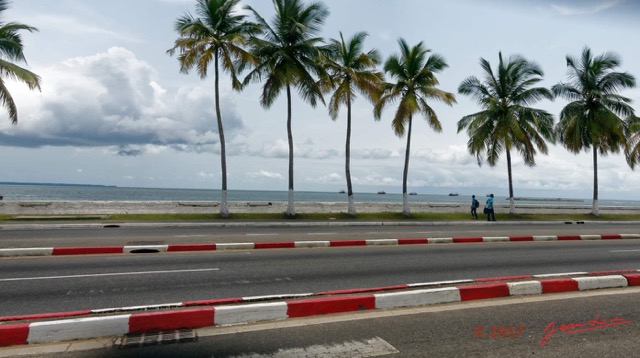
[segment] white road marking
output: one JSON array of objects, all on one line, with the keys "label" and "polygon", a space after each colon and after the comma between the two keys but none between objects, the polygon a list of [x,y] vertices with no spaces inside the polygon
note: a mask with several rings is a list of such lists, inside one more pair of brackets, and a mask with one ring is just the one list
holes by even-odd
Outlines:
[{"label": "white road marking", "polygon": [[631,249],[627,250],[610,250],[611,253],[622,252],[640,252],[640,249]]},{"label": "white road marking", "polygon": [[371,357],[400,353],[397,349],[384,340],[378,337],[359,341],[354,340],[331,345],[316,345],[300,348],[279,349],[276,353],[265,355],[253,353],[234,356],[234,358],[279,358],[302,357],[315,358],[338,357],[356,357],[360,358]]},{"label": "white road marking", "polygon": [[141,275],[152,274],[180,273],[191,272],[197,272],[218,271],[220,268],[208,268],[204,269],[173,270],[152,271],[132,272],[111,273],[93,274],[74,275],[58,276],[29,277],[21,278],[10,278],[0,279],[0,282],[20,281],[37,280],[61,279],[70,278],[102,277],[109,276]]}]

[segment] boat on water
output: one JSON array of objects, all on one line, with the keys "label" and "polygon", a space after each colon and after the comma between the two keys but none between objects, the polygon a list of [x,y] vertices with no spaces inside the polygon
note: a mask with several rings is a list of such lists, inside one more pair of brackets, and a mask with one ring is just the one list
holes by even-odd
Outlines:
[{"label": "boat on water", "polygon": [[459,196],[459,194],[457,193],[450,193],[447,195],[452,196]]},{"label": "boat on water", "polygon": [[377,192],[377,194],[386,194],[386,192],[384,191],[381,191]]},{"label": "boat on water", "polygon": [[417,192],[410,192],[409,195],[417,195]]},{"label": "boat on water", "polygon": [[339,194],[345,194],[346,193],[345,190],[341,190],[340,189]]}]

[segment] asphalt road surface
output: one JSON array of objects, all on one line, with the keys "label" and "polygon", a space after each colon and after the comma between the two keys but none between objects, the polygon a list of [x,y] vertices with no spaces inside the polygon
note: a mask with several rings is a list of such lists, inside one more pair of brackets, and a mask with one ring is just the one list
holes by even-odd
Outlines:
[{"label": "asphalt road surface", "polygon": [[120,255],[60,256],[30,258],[7,258],[0,261],[0,316],[159,304],[195,300],[280,294],[309,293],[331,290],[388,286],[402,284],[487,277],[592,271],[640,269],[640,240],[604,240],[598,241],[527,242],[463,244],[435,244],[423,245],[334,248],[254,250],[247,251]]}]

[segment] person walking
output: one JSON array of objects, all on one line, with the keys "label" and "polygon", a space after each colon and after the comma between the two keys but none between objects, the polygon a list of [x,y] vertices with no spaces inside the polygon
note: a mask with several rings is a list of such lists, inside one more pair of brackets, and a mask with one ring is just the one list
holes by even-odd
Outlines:
[{"label": "person walking", "polygon": [[494,206],[493,208],[494,200],[494,195],[490,194],[486,201],[485,212],[486,210],[487,217],[487,221],[496,221],[495,217]]},{"label": "person walking", "polygon": [[475,195],[472,195],[471,211],[472,219],[476,220],[477,218],[478,220],[477,211],[478,206],[479,208],[479,203],[477,199],[476,200]]}]

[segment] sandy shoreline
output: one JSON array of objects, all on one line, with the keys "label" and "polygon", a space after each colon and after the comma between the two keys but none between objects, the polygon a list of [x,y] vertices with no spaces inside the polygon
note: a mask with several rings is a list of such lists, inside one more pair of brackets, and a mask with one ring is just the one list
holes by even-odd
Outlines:
[{"label": "sandy shoreline", "polygon": [[[177,213],[219,213],[219,201],[14,201],[0,200],[0,214],[11,215],[41,215],[124,214]],[[542,204],[516,204],[517,212],[523,214],[587,214],[591,212],[591,205],[556,205],[548,203]],[[257,201],[253,202],[239,201],[228,202],[230,213],[285,213],[287,206],[287,202],[281,201],[269,202]],[[296,213],[347,213],[347,202],[295,202]],[[411,212],[436,213],[466,213],[470,210],[468,204],[460,203],[420,203],[410,203]],[[402,212],[402,203],[356,202],[356,210],[361,213]],[[603,214],[640,214],[640,207],[601,206],[599,211]],[[509,204],[494,204],[497,213],[509,213]],[[482,213],[482,207],[477,210]]]}]

